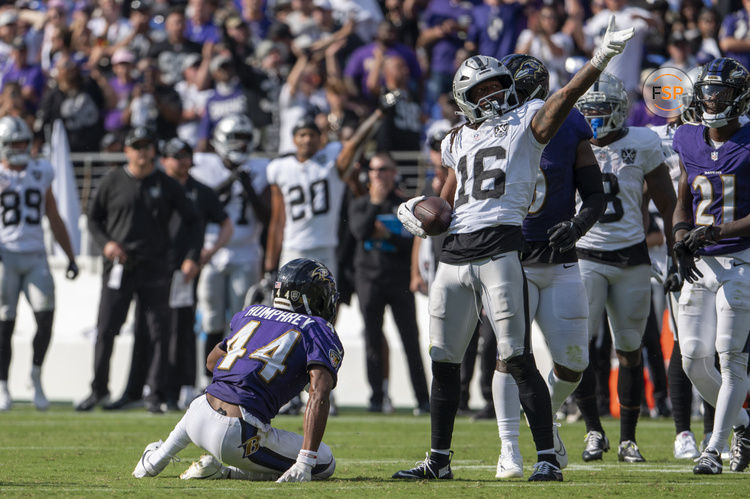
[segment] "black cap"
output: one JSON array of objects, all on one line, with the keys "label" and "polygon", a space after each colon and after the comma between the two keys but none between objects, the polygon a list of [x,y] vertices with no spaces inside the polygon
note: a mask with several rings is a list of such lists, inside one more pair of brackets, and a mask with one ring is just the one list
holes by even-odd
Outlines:
[{"label": "black cap", "polygon": [[153,131],[146,127],[137,127],[130,130],[127,135],[125,141],[125,146],[132,147],[135,143],[143,141],[147,141],[152,144],[155,144],[155,139]]},{"label": "black cap", "polygon": [[299,131],[303,129],[312,129],[320,135],[321,132],[315,121],[314,116],[310,115],[305,115],[296,121],[292,130],[294,136]]},{"label": "black cap", "polygon": [[188,143],[184,141],[179,138],[175,137],[166,142],[162,148],[162,157],[175,157],[181,152],[186,151],[191,154],[193,152],[192,148]]}]

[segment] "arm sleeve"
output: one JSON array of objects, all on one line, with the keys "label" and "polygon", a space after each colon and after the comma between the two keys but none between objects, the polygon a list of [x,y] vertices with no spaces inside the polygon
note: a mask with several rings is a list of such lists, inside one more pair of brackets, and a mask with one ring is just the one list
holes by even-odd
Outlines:
[{"label": "arm sleeve", "polygon": [[[451,146],[452,136],[454,132],[449,132],[441,142],[441,159],[443,166],[453,169],[456,167],[455,160],[451,152]],[[455,138],[455,142],[456,141],[460,140],[460,135],[460,131],[455,133],[459,136]]]}]

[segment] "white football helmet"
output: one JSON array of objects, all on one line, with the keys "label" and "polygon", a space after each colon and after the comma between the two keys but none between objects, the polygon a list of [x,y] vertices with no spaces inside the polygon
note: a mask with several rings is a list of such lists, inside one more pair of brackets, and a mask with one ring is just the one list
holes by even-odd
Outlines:
[{"label": "white football helmet", "polygon": [[[701,119],[697,107],[697,102],[694,95],[694,91],[690,95],[683,94],[681,99],[684,109],[680,116],[683,123],[696,124],[700,123]],[[694,89],[695,84],[698,80],[703,70],[703,65],[697,66],[691,69],[686,73],[690,81],[691,86]]]},{"label": "white football helmet", "polygon": [[[499,61],[493,57],[478,55],[466,59],[457,70],[453,82],[453,92],[454,98],[464,116],[472,123],[478,123],[494,116],[502,115],[518,106],[518,99],[513,78],[509,70]],[[496,77],[504,89],[483,97],[476,102],[469,101],[468,94],[471,89],[479,83]]]},{"label": "white football helmet", "polygon": [[575,107],[582,113],[592,129],[595,138],[601,138],[622,128],[627,115],[628,97],[621,80],[609,73],[603,72],[595,83],[576,102]]},{"label": "white football helmet", "polygon": [[246,162],[253,149],[254,128],[250,119],[246,115],[238,114],[226,117],[220,120],[214,129],[213,136],[211,143],[218,155],[223,159],[227,160],[236,166]]},{"label": "white football helmet", "polygon": [[[0,119],[0,160],[7,160],[12,166],[24,166],[30,161],[31,157],[30,153],[31,149],[32,134],[28,126],[24,120],[15,116],[5,116]],[[13,145],[25,142],[25,146],[17,145]]]}]

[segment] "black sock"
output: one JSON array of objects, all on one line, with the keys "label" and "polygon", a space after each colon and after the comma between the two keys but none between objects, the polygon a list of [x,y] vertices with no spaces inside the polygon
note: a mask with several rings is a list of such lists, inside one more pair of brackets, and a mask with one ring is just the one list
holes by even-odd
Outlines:
[{"label": "black sock", "polygon": [[620,400],[620,441],[635,441],[635,435],[638,418],[640,412],[641,396],[644,379],[643,366],[641,362],[639,365],[632,367],[625,367],[621,364],[618,371],[618,396]]},{"label": "black sock", "polygon": [[54,310],[48,311],[42,311],[34,313],[37,325],[37,332],[33,341],[33,366],[41,366],[44,360],[51,338]]},{"label": "black sock", "polygon": [[529,424],[537,451],[546,450],[554,447],[554,443],[552,431],[552,414],[551,403],[548,388],[537,368],[532,353],[515,357],[507,361],[506,365],[518,386],[520,401]]},{"label": "black sock", "polygon": [[11,347],[11,338],[15,324],[15,319],[4,321],[0,321],[0,380],[4,381],[8,381],[9,364],[10,366],[12,348]]},{"label": "black sock", "polygon": [[574,398],[584,420],[587,432],[596,431],[604,433],[601,422],[597,405],[596,388],[596,380],[593,367],[589,364],[583,374],[580,382],[574,391]]},{"label": "black sock", "polygon": [[682,361],[679,343],[675,340],[670,361],[668,371],[669,394],[672,406],[675,426],[675,430],[677,434],[691,430],[691,424],[690,420],[692,405],[692,384],[682,368]]},{"label": "black sock", "polygon": [[[430,399],[431,411],[431,449],[450,449],[455,418],[460,400],[460,364],[456,364],[441,362],[432,362],[432,369],[433,376]],[[440,454],[431,454],[431,459],[439,463],[448,462],[448,456]]]},{"label": "black sock", "polygon": [[703,424],[704,431],[704,435],[712,433],[713,429],[714,420],[715,414],[715,408],[703,399],[704,416],[703,417],[704,426]]}]

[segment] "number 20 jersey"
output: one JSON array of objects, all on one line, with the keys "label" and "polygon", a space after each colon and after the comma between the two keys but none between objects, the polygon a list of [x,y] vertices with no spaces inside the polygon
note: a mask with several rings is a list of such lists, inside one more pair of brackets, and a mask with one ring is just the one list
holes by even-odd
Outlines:
[{"label": "number 20 jersey", "polygon": [[[692,197],[693,221],[696,225],[709,225],[727,223],[740,219],[750,214],[750,124],[745,125],[720,147],[716,150],[705,142],[705,125],[692,125],[686,124],[678,128],[674,135],[673,148],[678,153],[686,171]],[[723,239],[718,244],[705,247],[698,252],[704,255],[720,255],[738,252],[750,247],[750,236]]]},{"label": "number 20 jersey", "polygon": [[2,219],[0,226],[0,245],[6,250],[17,252],[35,252],[44,250],[44,237],[41,220],[45,213],[45,196],[52,183],[54,176],[53,166],[46,160],[40,158],[29,162],[25,169],[18,171],[11,170],[0,166],[0,206]]},{"label": "number 20 jersey", "polygon": [[592,144],[592,149],[602,172],[602,177],[606,200],[606,209],[595,225],[577,242],[576,247],[604,251],[612,251],[632,246],[644,240],[645,236],[641,207],[643,191],[644,177],[664,162],[661,140],[657,134],[648,128],[640,127],[629,127],[625,136],[604,147],[599,147]]},{"label": "number 20 jersey", "polygon": [[335,247],[338,242],[338,230],[340,211],[346,184],[340,179],[335,163],[342,148],[341,142],[331,142],[305,162],[300,162],[293,154],[273,160],[268,166],[267,174],[269,184],[276,184],[283,194],[285,207],[285,222],[283,238],[283,246],[298,251],[316,248]]},{"label": "number 20 jersey", "polygon": [[544,104],[542,100],[534,99],[514,110],[497,117],[486,119],[476,130],[464,125],[455,133],[449,133],[441,143],[443,165],[455,171],[457,182],[454,204],[454,212],[449,232],[453,234],[471,233],[483,229],[499,225],[521,226],[532,200],[543,147],[534,137],[530,125],[535,114]]},{"label": "number 20 jersey", "polygon": [[261,305],[253,305],[234,315],[230,325],[232,336],[223,340],[221,347],[227,351],[214,368],[212,381],[206,391],[220,399],[241,406],[263,422],[268,424],[277,414],[279,409],[301,391],[309,382],[308,368],[320,366],[329,370],[335,381],[344,355],[343,347],[332,325],[321,318],[299,314]]}]

